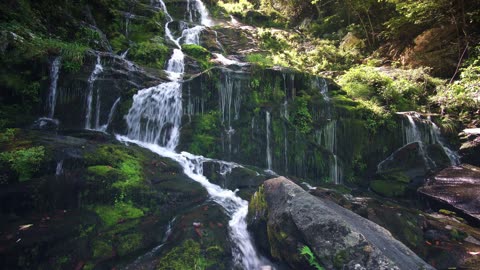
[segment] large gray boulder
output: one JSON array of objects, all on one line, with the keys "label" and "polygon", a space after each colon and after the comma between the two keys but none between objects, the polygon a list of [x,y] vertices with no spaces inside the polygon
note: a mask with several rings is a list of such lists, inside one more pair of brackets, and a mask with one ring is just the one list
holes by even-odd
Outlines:
[{"label": "large gray boulder", "polygon": [[[252,228],[257,232],[266,231],[268,244],[258,243],[263,247],[268,246],[273,257],[287,263],[295,269],[315,269],[315,264],[326,269],[435,269],[426,263],[400,242],[393,238],[388,231],[372,222],[332,202],[314,196],[305,191],[300,187],[284,177],[279,177],[265,182],[263,187],[254,196],[251,200],[249,222]],[[311,250],[311,256],[300,251],[306,251]],[[260,237],[256,241],[262,241]]]}]

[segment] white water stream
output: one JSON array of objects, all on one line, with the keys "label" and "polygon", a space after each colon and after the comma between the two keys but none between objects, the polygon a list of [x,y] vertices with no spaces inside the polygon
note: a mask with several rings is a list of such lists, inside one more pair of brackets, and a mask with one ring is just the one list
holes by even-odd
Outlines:
[{"label": "white water stream", "polygon": [[[101,59],[100,55],[97,55],[97,57],[96,64],[88,80],[88,84],[87,105],[85,120],[85,128],[88,129],[92,129],[92,115],[94,84],[97,79],[99,75],[103,70],[103,67],[101,63]],[[100,97],[99,89],[97,89],[97,99],[96,103],[97,117],[98,118],[100,107],[100,100],[99,95]]]},{"label": "white water stream", "polygon": [[48,101],[48,118],[53,119],[54,116],[57,97],[57,89],[59,74],[60,69],[61,65],[61,58],[62,57],[58,56],[53,61],[50,68],[50,83]]}]

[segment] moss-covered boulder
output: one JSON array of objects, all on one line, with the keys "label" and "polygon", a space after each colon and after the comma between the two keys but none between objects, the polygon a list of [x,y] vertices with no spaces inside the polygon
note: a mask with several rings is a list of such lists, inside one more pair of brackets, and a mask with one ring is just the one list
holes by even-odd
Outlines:
[{"label": "moss-covered boulder", "polygon": [[[330,269],[355,269],[359,266],[369,269],[380,268],[415,269],[419,268],[434,269],[418,257],[410,250],[391,236],[385,229],[327,200],[314,197],[286,178],[281,177],[264,182],[264,193],[267,210],[264,217],[267,221],[267,231],[270,248],[270,254],[276,259],[287,262],[292,268],[314,269],[318,266]],[[252,204],[252,208],[263,208]]]},{"label": "moss-covered boulder", "polygon": [[[171,160],[160,157],[144,149],[119,143],[112,136],[92,131],[67,131],[61,135],[49,132],[23,130],[19,129],[1,134],[0,150],[2,158],[2,180],[0,184],[0,213],[1,217],[0,227],[9,237],[0,240],[0,244],[3,248],[0,257],[3,265],[10,269],[57,268],[74,268],[83,263],[88,267],[112,268],[127,264],[137,256],[162,242],[169,221],[178,213],[204,202],[207,198],[207,193],[201,186],[184,175],[180,166]],[[41,155],[36,154],[41,149]],[[21,148],[23,152],[17,153]]]}]

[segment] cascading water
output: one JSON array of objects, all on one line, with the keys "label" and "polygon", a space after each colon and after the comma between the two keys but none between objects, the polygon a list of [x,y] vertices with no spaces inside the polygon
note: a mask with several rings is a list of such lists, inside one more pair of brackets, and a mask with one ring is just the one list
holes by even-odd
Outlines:
[{"label": "cascading water", "polygon": [[62,57],[58,56],[52,62],[50,69],[50,83],[48,101],[48,117],[52,119],[54,116],[57,97],[57,89],[59,74],[60,69],[61,65],[61,58]]},{"label": "cascading water", "polygon": [[330,161],[330,178],[333,183],[338,184],[342,184],[342,172],[340,167],[338,164],[338,158],[336,154],[337,148],[337,142],[336,138],[337,134],[337,125],[336,121],[330,121],[322,130],[318,131],[316,135],[317,139],[317,143],[329,151],[332,155]]},{"label": "cascading water", "polygon": [[57,176],[61,176],[59,175],[63,174],[63,166],[64,160],[60,160],[62,161],[57,162],[56,171],[55,175]]},{"label": "cascading water", "polygon": [[200,23],[203,25],[208,26],[212,26],[213,24],[213,22],[210,17],[209,14],[208,10],[204,4],[201,0],[195,0],[196,3],[195,4],[197,11],[200,15]]},{"label": "cascading water", "polygon": [[272,154],[270,144],[270,128],[271,116],[269,111],[266,111],[266,157],[267,167],[268,171],[272,171]]},{"label": "cascading water", "polygon": [[136,139],[143,142],[154,144],[159,144],[173,151],[178,143],[182,112],[182,102],[181,83],[177,82],[170,82],[161,84],[157,86],[141,90],[133,97],[133,104],[128,114],[125,118],[128,126],[128,137]]},{"label": "cascading water", "polygon": [[183,76],[185,64],[184,66],[184,56],[183,52],[179,49],[174,49],[174,51],[169,61],[168,60],[167,68],[166,70],[169,75],[169,78],[174,81],[176,81],[182,78]]},{"label": "cascading water", "polygon": [[[87,105],[85,120],[86,118],[85,124],[85,128],[88,129],[92,129],[92,122],[91,124],[92,115],[94,84],[97,79],[99,75],[103,70],[103,67],[101,63],[101,59],[100,55],[97,55],[96,65],[95,66],[88,80],[88,89],[87,102],[86,107]],[[97,90],[97,105],[96,103],[97,111],[97,116],[99,115],[100,101],[100,97],[99,99],[100,93],[98,89]]]},{"label": "cascading water", "polygon": [[288,126],[286,121],[288,121],[289,121],[288,108],[288,90],[286,84],[286,74],[282,72],[283,81],[284,95],[285,95],[283,107],[283,112],[282,116],[283,116],[285,120],[283,125],[284,135],[284,163],[285,173],[288,173],[288,137],[287,130]]},{"label": "cascading water", "polygon": [[116,100],[112,106],[108,116],[108,120],[107,120],[106,124],[102,125],[99,129],[101,131],[105,133],[112,121],[117,107],[121,99],[120,97],[116,99]]},{"label": "cascading water", "polygon": [[[167,70],[174,81],[161,84],[157,86],[141,90],[134,96],[132,106],[125,118],[128,126],[128,136],[116,136],[121,141],[136,144],[162,156],[170,158],[178,162],[183,168],[185,174],[202,185],[207,191],[213,200],[223,207],[231,219],[229,223],[231,240],[234,246],[233,254],[236,264],[246,269],[260,269],[262,263],[256,252],[247,229],[246,217],[248,210],[248,202],[243,200],[230,190],[223,189],[219,186],[211,183],[203,174],[203,164],[207,159],[184,152],[180,153],[173,152],[179,141],[181,120],[183,112],[182,107],[182,84],[178,79],[182,78],[184,70],[183,54],[180,49],[179,42],[177,42],[179,49],[175,50],[167,66]],[[209,23],[205,18],[206,10],[200,0],[195,2],[202,17],[202,23]],[[159,2],[169,21],[164,28],[168,29],[169,22],[174,21],[169,14],[164,3],[160,0]],[[174,37],[170,35],[172,42]]]},{"label": "cascading water", "polygon": [[393,160],[395,153],[412,143],[418,143],[419,147],[419,153],[424,160],[427,169],[433,169],[437,168],[437,164],[435,162],[428,154],[426,150],[426,145],[436,144],[440,145],[449,159],[450,160],[450,164],[454,166],[460,164],[460,161],[457,153],[449,148],[445,143],[441,135],[440,129],[428,116],[428,119],[423,119],[420,114],[413,112],[409,112],[405,113],[400,113],[406,117],[407,121],[402,121],[403,142],[403,146],[377,165],[377,171],[382,171],[387,163]]},{"label": "cascading water", "polygon": [[429,119],[430,124],[432,128],[431,129],[431,135],[435,142],[441,145],[449,159],[450,159],[451,165],[455,166],[461,164],[460,159],[459,154],[449,148],[444,142],[443,138],[442,138],[440,129],[434,122]]}]

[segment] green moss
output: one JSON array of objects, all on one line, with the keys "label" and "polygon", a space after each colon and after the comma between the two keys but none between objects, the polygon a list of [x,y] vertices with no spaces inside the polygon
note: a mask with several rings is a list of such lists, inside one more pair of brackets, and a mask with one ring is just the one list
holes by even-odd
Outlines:
[{"label": "green moss", "polygon": [[98,166],[91,166],[87,168],[88,173],[89,173],[105,177],[110,173],[114,171],[115,169],[110,166],[100,165],[96,165]]},{"label": "green moss", "polygon": [[134,187],[141,187],[143,184],[143,169],[142,167],[143,155],[139,152],[121,145],[103,145],[93,152],[86,154],[86,161],[90,164],[95,165],[88,168],[88,172],[92,173],[99,176],[110,176],[117,181],[112,186],[119,189],[124,196],[127,188]]},{"label": "green moss", "polygon": [[264,192],[264,187],[265,186],[261,185],[258,190],[252,196],[249,203],[249,213],[252,213],[256,218],[265,219],[266,219],[267,209],[267,205]]},{"label": "green moss", "polygon": [[129,54],[131,59],[136,61],[147,66],[160,69],[163,69],[169,52],[169,50],[167,46],[163,44],[163,38],[157,37],[152,40],[141,42],[132,46]]},{"label": "green moss", "polygon": [[37,147],[34,147],[7,152],[0,153],[0,160],[1,160],[9,164],[9,165],[19,176],[19,180],[22,181],[29,180],[33,175],[33,174],[39,170],[41,162],[44,160],[45,154],[45,149],[42,145]]},{"label": "green moss", "polygon": [[94,240],[93,244],[92,245],[92,249],[93,255],[92,255],[94,259],[103,258],[107,258],[113,255],[113,248],[111,243],[109,242],[104,241],[100,240]]},{"label": "green moss", "polygon": [[292,122],[298,131],[304,134],[306,134],[310,132],[312,128],[312,117],[308,109],[308,98],[302,97],[301,98],[297,98],[295,101],[295,105],[293,108],[294,111],[292,112],[293,116]]},{"label": "green moss", "polygon": [[192,141],[189,147],[189,152],[196,154],[200,154],[209,157],[213,157],[218,150],[217,138],[217,134],[220,126],[220,120],[219,111],[211,111],[211,112],[198,116],[194,119],[193,123],[195,132],[192,137]]},{"label": "green moss", "polygon": [[103,223],[108,227],[117,224],[121,220],[135,219],[145,216],[143,211],[128,203],[120,202],[113,206],[107,205],[100,205],[94,206],[92,210],[96,212],[98,216],[102,219]]},{"label": "green moss", "polygon": [[444,215],[451,216],[456,216],[456,213],[455,212],[444,209],[440,209],[439,212],[440,213]]},{"label": "green moss", "polygon": [[375,192],[387,197],[396,197],[405,195],[405,193],[407,185],[404,183],[391,181],[383,180],[375,180],[370,183],[370,188]]},{"label": "green moss", "polygon": [[120,256],[124,256],[133,252],[141,247],[141,243],[143,239],[143,238],[142,234],[136,233],[132,233],[134,234],[130,234],[122,236],[118,239],[117,251]]},{"label": "green moss", "polygon": [[468,235],[468,234],[462,231],[456,230],[458,229],[453,228],[450,232],[450,235],[452,239],[458,241],[462,241],[469,236]]},{"label": "green moss", "polygon": [[200,244],[191,239],[190,239],[183,242],[182,245],[176,247],[163,256],[160,260],[157,269],[160,270],[185,270],[196,269],[201,270],[211,266],[213,262],[209,262],[201,252]]},{"label": "green moss", "polygon": [[213,65],[210,61],[211,57],[211,53],[206,49],[203,47],[199,45],[191,44],[185,44],[183,45],[182,46],[182,50],[189,56],[193,58],[200,64],[202,69],[204,70],[209,68]]},{"label": "green moss", "polygon": [[344,250],[340,250],[342,251],[337,252],[334,257],[333,263],[335,268],[338,269],[342,269],[345,264],[347,260],[347,252]]},{"label": "green moss", "polygon": [[318,270],[323,270],[325,269],[321,266],[316,257],[313,253],[311,249],[307,246],[303,246],[303,247],[299,249],[300,254],[306,259],[310,265],[311,266]]}]

